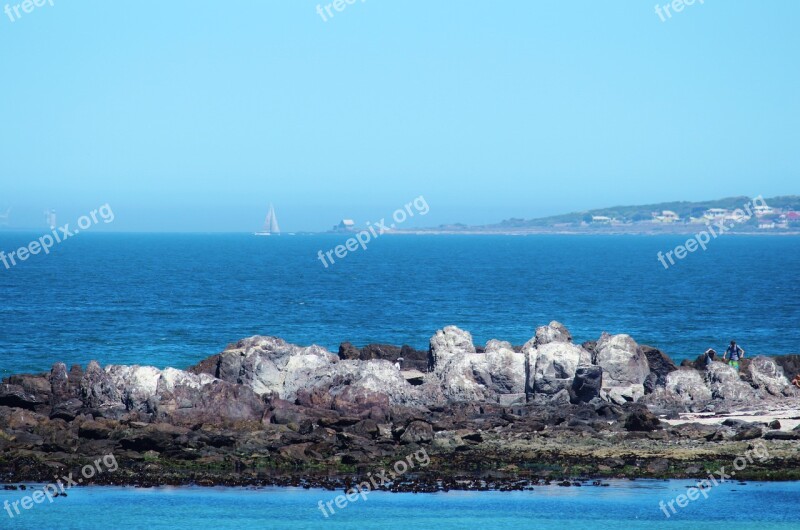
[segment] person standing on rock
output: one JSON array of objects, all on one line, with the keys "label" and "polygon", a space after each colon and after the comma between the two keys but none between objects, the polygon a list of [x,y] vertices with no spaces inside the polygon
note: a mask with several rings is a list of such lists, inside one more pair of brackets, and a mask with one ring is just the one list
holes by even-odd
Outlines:
[{"label": "person standing on rock", "polygon": [[744,357],[745,353],[744,349],[738,346],[735,341],[732,340],[723,357],[723,361],[729,359],[729,363],[735,370],[739,371],[739,361]]},{"label": "person standing on rock", "polygon": [[707,368],[712,362],[716,360],[717,353],[714,349],[710,348],[704,352],[703,362],[704,368]]}]

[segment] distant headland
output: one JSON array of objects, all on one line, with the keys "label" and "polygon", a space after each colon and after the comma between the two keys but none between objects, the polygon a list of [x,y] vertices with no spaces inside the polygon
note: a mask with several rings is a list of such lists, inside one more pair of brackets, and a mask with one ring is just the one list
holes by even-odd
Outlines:
[{"label": "distant headland", "polygon": [[800,195],[790,195],[770,198],[740,196],[700,202],[681,201],[629,206],[619,206],[575,212],[553,216],[529,219],[512,218],[488,225],[445,224],[436,227],[398,230],[393,233],[438,234],[577,234],[692,234],[710,224],[724,224],[727,231],[742,234],[769,234],[800,235]]}]

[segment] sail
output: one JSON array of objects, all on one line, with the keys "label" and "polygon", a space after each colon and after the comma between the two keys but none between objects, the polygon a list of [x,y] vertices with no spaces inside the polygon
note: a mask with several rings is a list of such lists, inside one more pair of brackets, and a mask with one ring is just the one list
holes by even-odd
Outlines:
[{"label": "sail", "polygon": [[270,204],[270,207],[264,223],[263,232],[269,234],[279,234],[280,231],[276,215],[272,204]]}]

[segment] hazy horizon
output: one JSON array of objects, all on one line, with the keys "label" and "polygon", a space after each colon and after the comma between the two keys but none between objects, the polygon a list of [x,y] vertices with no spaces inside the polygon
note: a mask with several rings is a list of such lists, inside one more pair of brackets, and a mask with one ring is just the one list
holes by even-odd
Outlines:
[{"label": "hazy horizon", "polygon": [[616,205],[795,194],[800,165],[796,126],[800,108],[800,70],[791,67],[800,39],[796,27],[800,4],[787,2],[753,5],[715,2],[696,3],[662,22],[650,2],[588,3],[578,9],[566,3],[434,4],[423,2],[355,2],[326,22],[316,13],[317,1],[207,5],[178,0],[169,4],[71,3],[55,0],[14,21],[0,13],[0,37],[8,78],[0,104],[5,126],[0,129],[0,216],[10,207],[14,226],[42,228],[44,209],[55,209],[60,222],[69,222],[108,202],[117,218],[99,230],[150,232],[246,232],[260,229],[269,204],[274,203],[283,231],[324,231],[345,217],[362,224],[379,220],[420,195],[431,205],[428,215],[409,220],[404,227],[494,223],[509,218],[533,218]]}]

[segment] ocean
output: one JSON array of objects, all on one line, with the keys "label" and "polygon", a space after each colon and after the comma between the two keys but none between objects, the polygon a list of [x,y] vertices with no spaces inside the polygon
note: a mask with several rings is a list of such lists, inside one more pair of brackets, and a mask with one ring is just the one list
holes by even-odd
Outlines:
[{"label": "ocean", "polygon": [[[290,488],[284,489],[166,488],[144,489],[104,487],[72,488],[66,498],[46,499],[17,515],[11,507],[12,519],[4,509],[0,514],[0,527],[16,530],[50,528],[73,530],[112,528],[149,529],[289,529],[293,530],[327,528],[454,530],[468,528],[499,529],[514,528],[537,529],[574,528],[645,530],[667,528],[678,530],[749,530],[796,529],[800,483],[747,483],[727,482],[709,490],[692,501],[683,498],[683,508],[673,501],[674,513],[669,507],[669,502],[686,493],[691,481],[611,481],[610,487],[573,487],[543,486],[524,492],[455,492],[428,494],[373,492],[325,516],[318,506],[336,498],[341,492]],[[11,503],[30,493],[0,491],[0,504]]]},{"label": "ocean", "polygon": [[[570,329],[577,342],[596,339],[603,332],[631,334],[638,342],[658,347],[677,360],[695,357],[711,346],[720,351],[733,338],[751,355],[797,353],[800,336],[800,237],[724,236],[666,269],[656,257],[686,240],[681,236],[531,236],[385,235],[326,268],[317,255],[343,243],[348,236],[334,234],[261,237],[244,234],[110,234],[85,232],[8,269],[0,265],[0,374],[47,371],[55,361],[85,365],[93,358],[104,364],[119,363],[186,368],[241,338],[256,334],[275,335],[297,344],[320,344],[335,352],[340,342],[406,344],[423,349],[437,329],[453,324],[471,332],[477,345],[495,337],[520,345],[532,337],[536,327],[557,319]],[[0,232],[0,249],[8,253],[40,236],[36,233]]]}]

